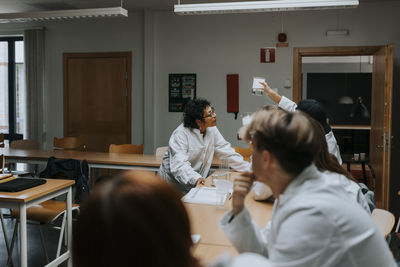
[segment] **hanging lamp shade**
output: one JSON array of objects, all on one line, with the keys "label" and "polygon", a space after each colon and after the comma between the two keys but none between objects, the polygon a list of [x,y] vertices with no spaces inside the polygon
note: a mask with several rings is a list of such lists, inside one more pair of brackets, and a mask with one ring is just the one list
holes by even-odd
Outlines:
[{"label": "hanging lamp shade", "polygon": [[345,95],[347,96],[341,96],[338,100],[338,104],[354,104],[354,103],[353,99],[349,96]]},{"label": "hanging lamp shade", "polygon": [[357,100],[357,101],[356,105],[355,103],[350,114],[350,118],[370,119],[370,113],[367,108],[363,103],[363,101],[362,97],[359,96]]}]

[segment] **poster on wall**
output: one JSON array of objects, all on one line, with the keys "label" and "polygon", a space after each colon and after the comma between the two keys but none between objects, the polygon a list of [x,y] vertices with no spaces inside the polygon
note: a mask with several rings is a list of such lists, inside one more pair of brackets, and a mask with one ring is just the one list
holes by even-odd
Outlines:
[{"label": "poster on wall", "polygon": [[184,107],[187,102],[192,99],[196,97],[196,74],[169,74],[169,112],[183,112]]}]

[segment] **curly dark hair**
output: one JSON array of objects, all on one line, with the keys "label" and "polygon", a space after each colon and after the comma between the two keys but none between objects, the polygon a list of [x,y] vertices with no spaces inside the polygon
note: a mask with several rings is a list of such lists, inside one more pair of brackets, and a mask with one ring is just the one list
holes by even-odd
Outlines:
[{"label": "curly dark hair", "polygon": [[200,98],[195,99],[191,100],[185,105],[185,108],[183,116],[183,122],[185,127],[194,128],[198,128],[197,123],[196,125],[196,120],[199,120],[204,121],[203,115],[204,109],[208,106],[210,106],[210,102],[208,100]]}]

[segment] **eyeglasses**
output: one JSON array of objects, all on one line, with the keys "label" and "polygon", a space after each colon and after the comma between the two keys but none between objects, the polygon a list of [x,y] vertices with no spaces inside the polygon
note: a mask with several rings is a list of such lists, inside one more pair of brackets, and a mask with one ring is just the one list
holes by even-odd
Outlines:
[{"label": "eyeglasses", "polygon": [[211,107],[211,112],[207,114],[209,115],[202,117],[205,118],[212,117],[216,114],[215,111],[214,107]]}]

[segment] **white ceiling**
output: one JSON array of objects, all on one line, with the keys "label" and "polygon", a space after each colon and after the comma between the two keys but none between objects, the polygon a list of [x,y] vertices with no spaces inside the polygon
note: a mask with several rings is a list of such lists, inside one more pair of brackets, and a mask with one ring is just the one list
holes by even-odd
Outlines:
[{"label": "white ceiling", "polygon": [[[0,0],[0,13],[21,12],[36,11],[51,10],[55,10],[83,8],[92,8],[111,7],[120,6],[121,0]],[[178,3],[178,0],[122,0],[122,7],[129,9],[145,9],[168,10],[173,10],[173,5]],[[215,2],[228,2],[241,1],[239,0],[181,0],[181,4]],[[400,1],[400,0],[360,0],[361,4],[365,2]]]}]

